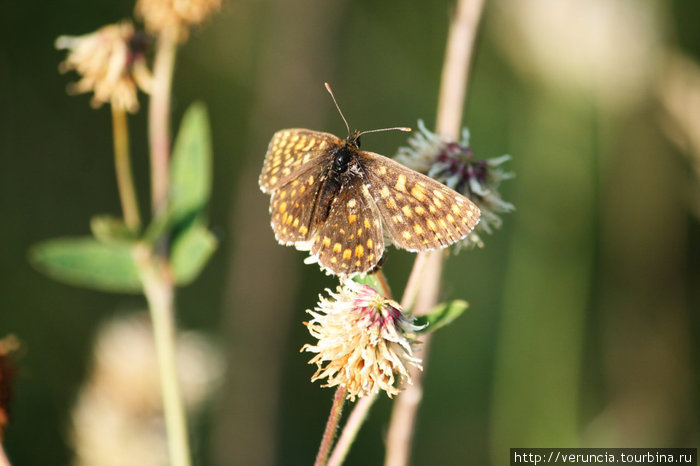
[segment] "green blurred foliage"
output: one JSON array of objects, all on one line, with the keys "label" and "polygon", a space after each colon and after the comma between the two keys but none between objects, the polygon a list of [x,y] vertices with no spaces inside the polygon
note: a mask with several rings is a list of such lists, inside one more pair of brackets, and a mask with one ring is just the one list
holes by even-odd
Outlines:
[{"label": "green blurred foliage", "polygon": [[[509,446],[693,446],[698,444],[700,263],[700,230],[690,194],[698,182],[685,155],[665,136],[658,97],[648,89],[629,105],[612,109],[601,96],[548,81],[513,61],[502,42],[510,33],[498,19],[500,2],[488,2],[465,113],[476,155],[486,158],[511,153],[516,178],[502,184],[502,195],[517,207],[482,250],[464,252],[446,261],[444,299],[467,299],[469,310],[434,336],[415,440],[413,464],[504,464]],[[199,99],[208,107],[213,149],[212,198],[206,215],[220,246],[198,280],[178,292],[179,326],[209,332],[227,353],[230,379],[203,420],[193,423],[198,464],[307,464],[314,458],[333,393],[308,381],[313,371],[298,350],[310,337],[301,323],[323,289],[337,283],[301,261],[304,254],[277,245],[267,222],[267,198],[255,186],[269,137],[282,127],[310,127],[342,135],[344,128],[321,84],[329,80],[351,125],[360,129],[433,122],[451,2],[284,2],[230,1],[178,51],[174,84],[173,129],[191,103]],[[57,66],[65,55],[52,47],[57,35],[86,33],[132,14],[132,2],[0,2],[0,212],[4,221],[0,244],[0,336],[13,332],[23,343],[11,421],[4,444],[15,464],[69,464],[70,408],[89,368],[94,331],[108,317],[146,308],[142,298],[73,288],[53,281],[31,269],[27,256],[30,246],[48,238],[89,235],[91,218],[98,213],[120,214],[113,165],[109,109],[91,110],[88,96],[67,97],[64,86],[77,77],[58,75]],[[683,51],[699,61],[698,2],[675,0],[655,9],[659,39],[665,49]],[[380,464],[391,405],[383,396],[373,409],[346,464]],[[142,212],[148,212],[147,101],[141,95],[142,111],[129,119],[134,169]],[[391,249],[384,269],[398,297],[414,256]],[[388,133],[363,137],[363,148],[391,156],[406,136]],[[261,461],[246,461],[246,444]],[[609,48],[624,50],[629,43],[609,43]],[[663,74],[662,60],[653,74]]]}]

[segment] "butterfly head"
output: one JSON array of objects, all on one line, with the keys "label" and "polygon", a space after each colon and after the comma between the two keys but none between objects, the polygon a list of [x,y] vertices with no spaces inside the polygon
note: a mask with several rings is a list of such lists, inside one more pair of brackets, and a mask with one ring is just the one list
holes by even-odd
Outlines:
[{"label": "butterfly head", "polygon": [[361,135],[362,133],[356,130],[355,130],[347,136],[346,140],[346,144],[356,149],[360,149],[361,145]]}]

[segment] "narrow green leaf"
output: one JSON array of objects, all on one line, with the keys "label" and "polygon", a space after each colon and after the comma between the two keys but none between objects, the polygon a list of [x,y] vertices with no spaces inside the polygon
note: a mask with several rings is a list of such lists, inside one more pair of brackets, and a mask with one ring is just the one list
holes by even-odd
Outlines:
[{"label": "narrow green leaf", "polygon": [[33,246],[30,251],[30,261],[37,269],[58,281],[77,286],[112,292],[139,293],[142,288],[137,269],[132,257],[132,246],[126,243],[104,243],[92,238],[64,238],[45,241]]},{"label": "narrow green leaf", "polygon": [[123,219],[108,215],[98,215],[92,217],[90,223],[91,230],[95,238],[104,243],[118,243],[131,242],[137,239],[137,235],[125,225]]},{"label": "narrow green leaf", "polygon": [[206,264],[209,258],[216,248],[218,242],[214,236],[207,228],[200,224],[194,224],[178,236],[173,243],[170,258],[175,280],[178,285],[190,284],[200,273]]},{"label": "narrow green leaf", "polygon": [[211,191],[212,164],[210,129],[206,108],[202,103],[193,103],[184,114],[174,146],[171,164],[170,210],[175,213],[178,222],[183,218],[193,216],[199,216],[208,202]]},{"label": "narrow green leaf", "polygon": [[455,300],[448,303],[442,303],[437,306],[427,314],[416,318],[416,325],[423,325],[428,324],[428,326],[418,333],[430,333],[451,323],[468,308],[468,302],[461,300]]}]

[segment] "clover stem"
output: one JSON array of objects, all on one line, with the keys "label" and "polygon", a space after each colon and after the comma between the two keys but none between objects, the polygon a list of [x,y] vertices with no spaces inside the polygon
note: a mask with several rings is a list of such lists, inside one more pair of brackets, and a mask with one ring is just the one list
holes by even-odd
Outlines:
[{"label": "clover stem", "polygon": [[320,447],[315,461],[314,466],[323,466],[327,464],[328,457],[330,452],[341,415],[345,400],[346,390],[344,387],[338,387],[335,393],[333,402],[323,435]]},{"label": "clover stem", "polygon": [[385,275],[382,270],[378,270],[374,275],[377,283],[381,289],[381,292],[384,297],[388,299],[392,299],[391,290],[389,286]]},{"label": "clover stem", "polygon": [[187,429],[186,414],[180,391],[179,380],[177,372],[176,347],[176,326],[174,316],[174,292],[172,283],[165,264],[161,262],[148,245],[139,245],[134,252],[135,261],[139,270],[152,321],[161,387],[170,459],[170,464],[177,466],[190,466],[190,456]]},{"label": "clover stem", "polygon": [[[170,458],[170,464],[178,466],[189,466],[191,462],[187,431],[186,414],[180,391],[176,362],[176,337],[177,331],[174,306],[175,286],[168,258],[168,237],[164,235],[154,246],[144,246],[136,251],[139,269],[151,315],[158,360],[164,412]],[[176,26],[161,30],[157,38],[149,112],[149,136],[150,140],[152,208],[154,217],[162,216],[167,210],[170,176],[170,101],[178,31]]]},{"label": "clover stem", "polygon": [[149,131],[152,181],[151,190],[152,204],[154,216],[166,208],[169,182],[170,138],[170,99],[176,50],[177,28],[165,28],[159,35],[157,40],[153,73],[153,85],[151,93],[149,112]]},{"label": "clover stem", "polygon": [[327,466],[340,466],[343,462],[347,454],[368,414],[371,407],[378,397],[374,394],[369,396],[363,397],[357,401],[346,423],[327,463]]},{"label": "clover stem", "polygon": [[115,169],[118,189],[125,224],[131,231],[139,231],[141,223],[136,193],[133,181],[130,157],[128,124],[127,123],[127,115],[124,109],[113,105],[111,107],[112,113]]},{"label": "clover stem", "polygon": [[[483,8],[484,0],[459,0],[456,12],[449,31],[440,87],[436,125],[437,133],[454,140],[458,139],[467,87],[470,65],[472,58],[476,35]],[[385,466],[408,465],[417,411],[422,397],[422,382],[423,372],[411,367],[412,385],[408,386],[399,396],[393,408],[387,439],[387,448],[385,458]],[[441,251],[420,253],[414,264],[416,278],[413,271],[402,302],[410,305],[413,300],[411,294],[415,292],[415,304],[413,314],[419,316],[428,312],[437,302],[442,272],[443,258]],[[419,339],[421,342],[423,366],[427,367],[430,343],[430,334],[422,334]]]}]

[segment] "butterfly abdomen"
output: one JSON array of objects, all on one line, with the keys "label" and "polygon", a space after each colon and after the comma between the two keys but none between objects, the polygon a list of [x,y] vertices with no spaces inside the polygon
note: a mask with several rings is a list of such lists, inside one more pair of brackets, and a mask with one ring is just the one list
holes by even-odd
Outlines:
[{"label": "butterfly abdomen", "polygon": [[327,218],[328,218],[333,201],[337,197],[342,185],[339,177],[334,174],[330,175],[322,187],[319,194],[316,211],[317,218],[320,224],[324,224]]},{"label": "butterfly abdomen", "polygon": [[329,170],[328,175],[320,191],[317,207],[318,218],[322,224],[329,215],[333,201],[338,195],[344,183],[343,178],[347,176],[351,163],[355,158],[353,148],[348,146],[348,144],[344,144],[337,147],[333,153],[333,161]]}]

